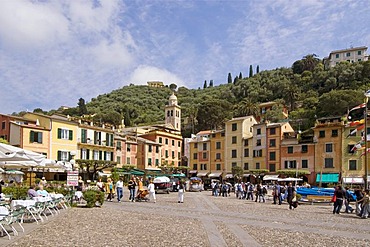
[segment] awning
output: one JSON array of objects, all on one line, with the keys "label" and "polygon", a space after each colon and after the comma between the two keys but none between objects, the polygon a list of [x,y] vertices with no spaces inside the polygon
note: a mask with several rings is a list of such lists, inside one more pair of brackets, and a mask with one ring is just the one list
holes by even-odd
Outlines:
[{"label": "awning", "polygon": [[[322,174],[322,177],[321,182],[324,183],[338,183],[339,179],[339,173],[326,173]],[[317,184],[319,181],[320,183],[320,178],[321,178],[320,174],[317,174],[316,179]]]},{"label": "awning", "polygon": [[225,178],[233,178],[233,174],[226,174]]},{"label": "awning", "polygon": [[279,174],[275,175],[265,175],[263,178],[264,181],[269,180],[278,180],[278,178]]},{"label": "awning", "polygon": [[198,172],[197,175],[199,177],[206,176],[208,172]]},{"label": "awning", "polygon": [[252,174],[243,174],[243,177],[248,177]]},{"label": "awning", "polygon": [[145,168],[145,170],[150,171],[161,171],[161,169],[160,168],[156,168],[152,167],[154,168]]},{"label": "awning", "polygon": [[109,177],[112,175],[111,172],[108,172],[104,171],[102,172],[98,172],[98,176],[100,177],[104,176]]},{"label": "awning", "polygon": [[364,179],[361,177],[343,177],[343,183],[350,184],[362,184],[364,183]]},{"label": "awning", "polygon": [[190,170],[189,173],[192,174],[197,173],[197,170]]},{"label": "awning", "polygon": [[185,177],[185,174],[181,173],[177,173],[179,174],[173,174],[170,176],[177,177]]},{"label": "awning", "polygon": [[211,173],[207,176],[210,177],[220,177],[222,173],[223,172],[212,172],[214,173]]}]

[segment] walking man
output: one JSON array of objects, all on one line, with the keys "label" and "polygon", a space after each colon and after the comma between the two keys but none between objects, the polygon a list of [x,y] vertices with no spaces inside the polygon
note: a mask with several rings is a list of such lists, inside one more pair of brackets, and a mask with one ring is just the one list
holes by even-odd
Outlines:
[{"label": "walking man", "polygon": [[130,193],[129,200],[129,201],[134,202],[135,200],[135,193],[136,183],[135,178],[133,175],[130,181],[129,180],[128,187]]},{"label": "walking man", "polygon": [[117,196],[118,203],[119,202],[121,202],[121,198],[123,197],[123,184],[122,177],[120,177],[116,184]]}]

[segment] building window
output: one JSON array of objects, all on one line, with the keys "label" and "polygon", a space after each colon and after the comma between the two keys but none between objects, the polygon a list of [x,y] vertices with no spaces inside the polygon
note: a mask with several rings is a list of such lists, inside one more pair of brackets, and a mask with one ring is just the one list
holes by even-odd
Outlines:
[{"label": "building window", "polygon": [[308,160],[302,160],[302,169],[307,169],[308,167]]},{"label": "building window", "polygon": [[159,146],[156,146],[156,153],[159,153]]},{"label": "building window", "polygon": [[148,145],[148,152],[152,152],[152,145]]},{"label": "building window", "polygon": [[162,137],[159,137],[159,143],[162,143],[163,139],[162,141]]},{"label": "building window", "polygon": [[357,170],[357,161],[355,160],[349,160],[349,170]]},{"label": "building window", "polygon": [[289,146],[287,150],[287,152],[291,154],[292,152],[293,154],[293,147],[291,146]]},{"label": "building window", "polygon": [[352,145],[348,145],[348,149],[347,147],[348,153],[354,154],[355,152],[354,148],[355,146],[353,143]]},{"label": "building window", "polygon": [[257,135],[261,135],[261,129],[259,127],[257,130],[257,134],[256,132]]},{"label": "building window", "polygon": [[198,143],[194,143],[194,148],[198,148]]},{"label": "building window", "polygon": [[6,122],[4,120],[2,123],[2,129],[4,130],[6,127]]},{"label": "building window", "polygon": [[172,159],[173,159],[177,158],[175,156],[175,151],[172,151]]},{"label": "building window", "polygon": [[175,140],[172,140],[172,146],[175,146]]},{"label": "building window", "polygon": [[152,166],[152,158],[148,158],[148,166]]},{"label": "building window", "polygon": [[202,158],[205,159],[207,159],[207,152],[203,152],[202,154]]},{"label": "building window", "polygon": [[58,151],[57,156],[57,160],[60,161],[69,161],[70,159],[70,155],[69,151]]},{"label": "building window", "polygon": [[260,163],[257,162],[256,165],[256,169],[260,169]]},{"label": "building window", "polygon": [[216,136],[216,134],[214,132],[212,135],[212,138],[215,138]]},{"label": "building window", "polygon": [[159,159],[155,159],[155,165],[158,166],[159,166]]},{"label": "building window", "polygon": [[244,157],[249,157],[249,148],[245,148],[247,149],[244,149]]},{"label": "building window", "polygon": [[116,144],[116,150],[121,150],[122,146],[122,145],[121,141],[117,141]]},{"label": "building window", "polygon": [[127,157],[126,160],[127,164],[131,164],[131,160],[130,157]]},{"label": "building window", "polygon": [[327,168],[334,168],[333,158],[325,158],[324,163],[324,167]]},{"label": "building window", "polygon": [[225,132],[222,132],[221,135],[221,137],[224,137],[225,136]]},{"label": "building window", "polygon": [[221,149],[221,142],[216,142],[216,149]]},{"label": "building window", "polygon": [[168,152],[170,151],[166,150],[165,151],[165,158],[168,158],[169,157],[169,153]]},{"label": "building window", "polygon": [[334,130],[332,130],[332,137],[338,137],[338,130],[336,129]]},{"label": "building window", "polygon": [[232,155],[231,153],[232,158],[236,158],[237,156],[237,150],[232,150]]},{"label": "building window", "polygon": [[127,152],[130,152],[131,150],[131,144],[127,144]]},{"label": "building window", "polygon": [[272,147],[276,147],[276,139],[270,139],[269,142],[269,146]]},{"label": "building window", "polygon": [[178,141],[178,147],[181,147],[181,143],[182,142]]},{"label": "building window", "polygon": [[285,170],[286,169],[293,169],[297,168],[296,165],[297,165],[295,160],[291,160],[290,162],[290,160],[286,160],[284,163]]},{"label": "building window", "polygon": [[105,155],[105,159],[106,161],[110,161],[112,157],[111,154],[111,152],[106,152]]},{"label": "building window", "polygon": [[302,151],[300,152],[305,153],[309,152],[308,151],[308,146],[306,145],[302,145]]},{"label": "building window", "polygon": [[350,51],[349,53],[348,51],[346,54],[346,57],[350,57],[351,55]]},{"label": "building window", "polygon": [[249,170],[249,163],[244,163],[244,165],[243,169],[245,170]]},{"label": "building window", "polygon": [[269,159],[272,160],[276,160],[276,153],[274,152],[270,152],[269,155]]},{"label": "building window", "polygon": [[275,172],[276,170],[276,164],[269,164],[269,171],[271,172]]},{"label": "building window", "polygon": [[42,132],[30,131],[30,143],[42,143],[42,134],[43,134]]},{"label": "building window", "polygon": [[232,144],[236,144],[237,142],[237,136],[232,136]]},{"label": "building window", "polygon": [[93,159],[95,160],[99,160],[99,151],[95,150],[93,152]]},{"label": "building window", "polygon": [[207,149],[207,143],[203,143],[203,151],[206,151]]},{"label": "building window", "polygon": [[221,164],[216,164],[216,170],[221,170]]},{"label": "building window", "polygon": [[87,150],[85,149],[81,149],[81,156],[80,154],[81,158],[82,159],[86,160],[87,158]]},{"label": "building window", "polygon": [[325,136],[325,130],[321,130],[320,132],[319,130],[319,136],[320,138],[324,138]]},{"label": "building window", "polygon": [[339,54],[335,54],[335,57],[338,58],[339,58]]},{"label": "building window", "polygon": [[249,141],[248,140],[244,140],[244,146],[248,146],[249,145]]},{"label": "building window", "polygon": [[207,164],[201,164],[201,170],[207,170]]},{"label": "building window", "polygon": [[197,153],[194,153],[193,155],[193,159],[198,159]]},{"label": "building window", "polygon": [[232,126],[232,131],[236,131],[237,129],[237,123],[233,123]]},{"label": "building window", "polygon": [[197,164],[193,164],[193,170],[197,170]]},{"label": "building window", "polygon": [[359,51],[357,53],[358,55],[362,55],[360,54],[363,52]]},{"label": "building window", "polygon": [[73,131],[71,130],[58,128],[58,139],[71,140],[73,140]]},{"label": "building window", "polygon": [[165,140],[165,144],[168,145],[169,141],[166,137]]},{"label": "building window", "polygon": [[116,160],[117,164],[121,164],[121,157],[120,156],[116,156]]},{"label": "building window", "polygon": [[257,139],[256,147],[257,146],[261,146],[261,139]]},{"label": "building window", "polygon": [[232,162],[232,167],[236,167],[237,165],[237,163],[236,162]]},{"label": "building window", "polygon": [[221,153],[216,153],[216,160],[221,160]]},{"label": "building window", "polygon": [[262,150],[253,150],[253,157],[262,157]]},{"label": "building window", "polygon": [[178,159],[182,158],[181,157],[181,153],[179,151],[178,153]]},{"label": "building window", "polygon": [[331,143],[327,143],[325,146],[325,150],[328,154],[329,153],[333,152],[333,144]]},{"label": "building window", "polygon": [[270,131],[270,135],[275,135],[276,133],[276,128],[271,128]]}]

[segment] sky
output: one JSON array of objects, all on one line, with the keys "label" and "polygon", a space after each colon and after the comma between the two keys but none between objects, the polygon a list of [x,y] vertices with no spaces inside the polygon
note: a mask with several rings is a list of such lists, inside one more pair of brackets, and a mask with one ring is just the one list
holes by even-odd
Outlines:
[{"label": "sky", "polygon": [[166,85],[174,83],[179,87],[195,88],[202,87],[205,80],[213,80],[215,85],[227,83],[227,77],[230,72],[233,78],[241,72],[244,76],[248,76],[250,64],[255,69],[258,64],[261,71],[290,66],[305,55],[314,53],[320,58],[327,57],[330,51],[360,46],[370,46],[370,3],[366,0],[293,0],[188,0],[182,1],[168,0],[0,0],[0,113],[7,114],[23,111],[32,111],[38,107],[47,111],[64,106],[76,107],[80,97],[87,102],[101,94],[105,94],[130,84],[146,85],[148,81],[162,81]]}]

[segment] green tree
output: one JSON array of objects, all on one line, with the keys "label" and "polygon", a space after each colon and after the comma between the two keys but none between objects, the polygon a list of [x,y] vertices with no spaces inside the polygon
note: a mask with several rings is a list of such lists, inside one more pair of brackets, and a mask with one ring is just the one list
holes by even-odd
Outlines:
[{"label": "green tree", "polygon": [[252,77],[253,75],[253,69],[252,65],[250,65],[249,70],[249,77]]},{"label": "green tree", "polygon": [[256,73],[257,75],[260,71],[259,65],[257,65],[256,69]]},{"label": "green tree", "polygon": [[8,141],[2,138],[0,138],[0,143],[7,144],[8,144]]},{"label": "green tree", "polygon": [[209,87],[213,87],[213,80],[210,80],[210,82]]},{"label": "green tree", "polygon": [[84,115],[88,113],[87,108],[85,102],[86,101],[82,98],[80,98],[78,104],[78,111],[79,115]]},{"label": "green tree", "polygon": [[242,74],[242,72],[240,72],[239,77],[240,80],[243,79]]},{"label": "green tree", "polygon": [[237,75],[234,79],[233,84],[236,84],[238,81],[239,79]]},{"label": "green tree", "polygon": [[207,80],[204,81],[203,89],[206,89],[207,87]]},{"label": "green tree", "polygon": [[33,113],[38,113],[46,115],[48,113],[40,108],[37,108],[33,110]]},{"label": "green tree", "polygon": [[243,174],[244,172],[242,168],[243,167],[238,166],[234,166],[233,168],[232,166],[232,173],[235,179],[237,180],[241,180],[243,178]]},{"label": "green tree", "polygon": [[173,83],[172,82],[169,86],[169,87],[172,91],[176,91],[177,87],[177,85]]},{"label": "green tree", "polygon": [[198,128],[202,130],[219,129],[224,127],[224,122],[232,118],[232,104],[225,100],[210,99],[203,102],[198,108],[197,118],[198,124]]},{"label": "green tree", "polygon": [[232,77],[231,73],[228,73],[228,84],[231,84],[232,82]]}]

